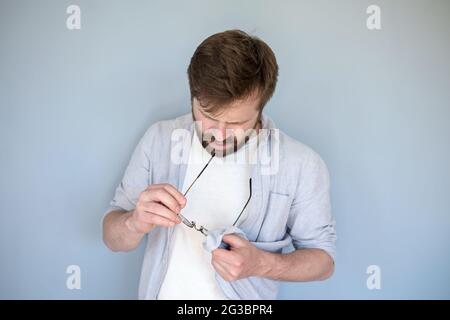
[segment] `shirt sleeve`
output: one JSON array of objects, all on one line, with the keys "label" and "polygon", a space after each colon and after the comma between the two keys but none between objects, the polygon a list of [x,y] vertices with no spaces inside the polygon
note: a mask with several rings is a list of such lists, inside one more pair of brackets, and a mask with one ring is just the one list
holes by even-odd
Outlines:
[{"label": "shirt sleeve", "polygon": [[121,210],[128,211],[134,209],[141,192],[144,191],[151,182],[150,180],[151,174],[151,162],[149,154],[151,139],[151,130],[148,130],[140,140],[133,152],[120,183],[116,188],[114,196],[105,212],[103,217],[108,213],[114,210]]},{"label": "shirt sleeve", "polygon": [[335,221],[332,216],[331,212],[330,195],[330,179],[328,169],[326,165],[320,156],[316,152],[312,151],[308,159],[301,168],[295,197],[292,203],[288,223],[288,231],[292,238],[295,249],[308,248],[316,248],[321,249],[328,253],[334,260],[336,255],[336,240]]}]

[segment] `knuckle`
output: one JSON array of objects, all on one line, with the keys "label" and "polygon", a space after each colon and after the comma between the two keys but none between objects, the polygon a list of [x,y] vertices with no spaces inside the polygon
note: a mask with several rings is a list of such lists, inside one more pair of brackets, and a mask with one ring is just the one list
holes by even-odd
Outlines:
[{"label": "knuckle", "polygon": [[150,195],[151,194],[147,191],[142,192],[139,196],[138,201],[139,202],[141,203],[147,201],[149,199]]},{"label": "knuckle", "polygon": [[157,204],[154,202],[150,202],[146,204],[146,207],[148,211],[153,212],[157,211]]},{"label": "knuckle", "polygon": [[166,189],[164,190],[169,191],[171,189],[171,185],[167,183],[165,183],[162,185],[163,189]]},{"label": "knuckle", "polygon": [[155,189],[151,191],[153,197],[157,198],[158,200],[161,196],[161,189]]},{"label": "knuckle", "polygon": [[242,258],[241,257],[237,257],[235,260],[235,265],[238,267],[242,267],[244,264],[244,262]]}]

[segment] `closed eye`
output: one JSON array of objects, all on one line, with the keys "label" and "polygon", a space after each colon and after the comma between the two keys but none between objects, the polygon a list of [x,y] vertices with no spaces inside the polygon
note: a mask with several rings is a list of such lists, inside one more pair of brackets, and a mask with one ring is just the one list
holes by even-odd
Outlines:
[{"label": "closed eye", "polygon": [[[245,123],[251,120],[245,120],[243,121],[238,121],[226,122],[227,124],[232,125],[240,125]],[[218,120],[213,118],[208,115],[201,110],[199,111],[203,114],[202,115],[209,119],[213,121],[220,121]]]}]

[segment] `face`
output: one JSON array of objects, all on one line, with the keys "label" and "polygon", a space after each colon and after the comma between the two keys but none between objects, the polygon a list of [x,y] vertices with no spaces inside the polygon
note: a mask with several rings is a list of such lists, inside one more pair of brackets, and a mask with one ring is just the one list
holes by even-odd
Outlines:
[{"label": "face", "polygon": [[234,101],[231,105],[224,107],[220,114],[209,114],[202,108],[197,98],[193,98],[192,109],[194,121],[197,121],[197,133],[202,136],[203,145],[208,152],[212,153],[213,149],[218,156],[224,156],[236,151],[243,146],[250,136],[250,134],[254,134],[261,128],[259,106],[259,98],[252,96],[246,99]]}]

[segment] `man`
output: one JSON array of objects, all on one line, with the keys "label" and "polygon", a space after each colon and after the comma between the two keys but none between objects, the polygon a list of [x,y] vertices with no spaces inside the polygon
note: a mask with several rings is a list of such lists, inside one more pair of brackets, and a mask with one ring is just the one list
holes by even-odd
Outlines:
[{"label": "man", "polygon": [[[199,45],[191,59],[188,71],[192,108],[191,113],[172,120],[158,122],[149,128],[138,144],[103,221],[103,236],[105,244],[113,251],[129,251],[135,249],[145,236],[147,243],[140,282],[139,299],[273,299],[277,296],[278,281],[309,281],[326,279],[333,274],[336,236],[330,206],[328,169],[320,156],[309,147],[283,134],[262,111],[274,92],[278,75],[278,66],[273,52],[266,43],[239,30],[231,30],[210,36]],[[291,247],[293,252],[286,252]]]}]

